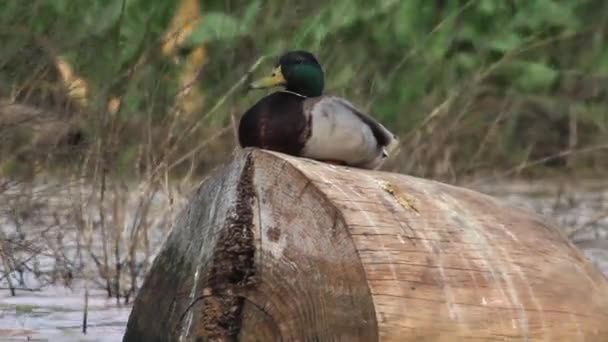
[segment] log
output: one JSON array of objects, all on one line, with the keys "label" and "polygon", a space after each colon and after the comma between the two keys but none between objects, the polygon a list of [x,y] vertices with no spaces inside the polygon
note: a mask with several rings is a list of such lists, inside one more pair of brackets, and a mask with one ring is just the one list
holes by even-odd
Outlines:
[{"label": "log", "polygon": [[608,282],[550,220],[475,191],[405,175],[335,166],[264,150],[246,149],[239,151],[196,189],[154,262],[136,299],[123,341],[497,341],[608,341]]}]

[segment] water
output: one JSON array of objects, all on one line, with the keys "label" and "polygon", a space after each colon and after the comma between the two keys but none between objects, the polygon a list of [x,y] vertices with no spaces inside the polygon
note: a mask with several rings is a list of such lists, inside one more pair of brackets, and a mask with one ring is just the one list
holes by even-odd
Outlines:
[{"label": "water", "polygon": [[83,309],[84,305],[84,292],[82,288],[73,290],[60,286],[51,286],[40,292],[30,293],[17,292],[17,297],[11,297],[9,291],[0,291],[0,341],[108,341],[121,341],[130,310],[129,306],[117,306],[115,301],[107,298],[104,292],[95,291],[90,294],[89,298],[87,334],[82,334]]},{"label": "water", "polygon": [[[103,270],[103,244],[106,235],[109,264],[114,271],[116,241],[120,241],[118,254],[123,263],[120,291],[129,290],[131,283],[129,257],[129,248],[135,242],[135,268],[144,270],[160,247],[179,208],[186,197],[176,189],[154,189],[147,184],[108,186],[102,200],[98,190],[76,183],[52,183],[40,185],[16,184],[0,190],[0,341],[122,341],[131,306],[120,305],[102,289],[106,285],[100,275]],[[90,289],[88,299],[87,334],[82,333],[85,292],[85,284]],[[136,277],[139,285],[143,279],[143,272],[139,272]],[[6,277],[7,263],[13,271]],[[11,286],[16,289],[14,297],[9,290]],[[102,224],[106,230],[102,235]]]},{"label": "water", "polygon": [[[27,285],[30,289],[39,287],[40,291],[31,291],[17,290],[15,298],[11,296],[5,278],[0,280],[0,341],[121,341],[130,310],[130,305],[117,305],[115,299],[108,299],[105,291],[99,290],[100,286],[90,279],[71,279],[69,288],[61,285],[40,286],[41,278],[26,273],[21,280],[19,274],[12,274],[11,279],[14,286]],[[608,276],[608,246],[596,246],[591,242],[608,237],[608,185],[574,185],[569,188],[555,183],[544,184],[536,183],[511,183],[507,184],[479,185],[475,189],[497,196],[517,205],[526,207],[538,212],[553,220],[568,233],[572,235],[573,240],[583,246],[585,254],[592,260],[594,264]],[[151,209],[150,221],[156,223],[151,230],[151,235],[155,235],[153,250],[157,251],[166,232],[162,232],[162,227],[167,220],[166,212],[160,209],[167,207],[168,199],[162,196]],[[84,301],[84,281],[89,281],[88,325],[86,336],[81,332],[82,328]],[[56,260],[50,255],[37,259],[37,267],[42,269],[56,267]],[[5,222],[5,232],[13,233],[16,229]],[[130,219],[125,221],[125,232],[132,228]],[[137,200],[129,204],[129,210],[136,210]],[[75,253],[71,258],[77,258]]]}]

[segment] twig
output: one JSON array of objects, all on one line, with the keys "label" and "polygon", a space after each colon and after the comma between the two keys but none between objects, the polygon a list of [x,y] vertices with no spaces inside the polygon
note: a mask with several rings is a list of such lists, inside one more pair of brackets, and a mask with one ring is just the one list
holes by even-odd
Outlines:
[{"label": "twig", "polygon": [[88,288],[88,282],[85,278],[84,304],[83,314],[82,325],[82,333],[85,334],[87,333],[87,329],[88,309],[88,301],[89,297]]}]

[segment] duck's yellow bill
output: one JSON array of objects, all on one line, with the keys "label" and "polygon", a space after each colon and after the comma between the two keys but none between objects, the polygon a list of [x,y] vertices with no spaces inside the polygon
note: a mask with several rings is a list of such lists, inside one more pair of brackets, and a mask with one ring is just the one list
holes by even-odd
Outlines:
[{"label": "duck's yellow bill", "polygon": [[250,88],[255,89],[260,89],[283,85],[287,82],[286,81],[281,70],[281,66],[277,66],[279,67],[274,68],[271,75],[257,80],[250,84]]}]

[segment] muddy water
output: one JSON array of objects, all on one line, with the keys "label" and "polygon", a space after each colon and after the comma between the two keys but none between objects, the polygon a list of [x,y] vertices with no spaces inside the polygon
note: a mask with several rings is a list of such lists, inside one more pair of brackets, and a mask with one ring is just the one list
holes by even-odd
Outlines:
[{"label": "muddy water", "polygon": [[[83,281],[72,282],[71,288],[56,285],[45,287],[40,291],[34,292],[17,291],[16,296],[12,297],[3,278],[0,283],[0,341],[121,341],[130,310],[129,306],[117,305],[115,299],[108,299],[104,291],[91,289],[88,302],[87,335],[82,333],[84,298]],[[558,184],[544,184],[511,183],[474,186],[473,188],[504,199],[517,205],[529,208],[542,214],[555,221],[568,233],[585,248],[583,252],[608,276],[608,249],[589,242],[608,238],[608,185],[603,185],[575,186],[576,190],[565,188]]]},{"label": "muddy water", "polygon": [[30,293],[24,293],[18,292],[16,297],[11,297],[9,291],[5,290],[0,292],[0,341],[121,341],[128,317],[130,308],[126,306],[117,306],[115,301],[107,299],[104,292],[95,291],[90,294],[88,304],[88,331],[86,335],[82,333],[84,294],[82,288],[71,289],[59,286],[51,286],[40,292]]}]

